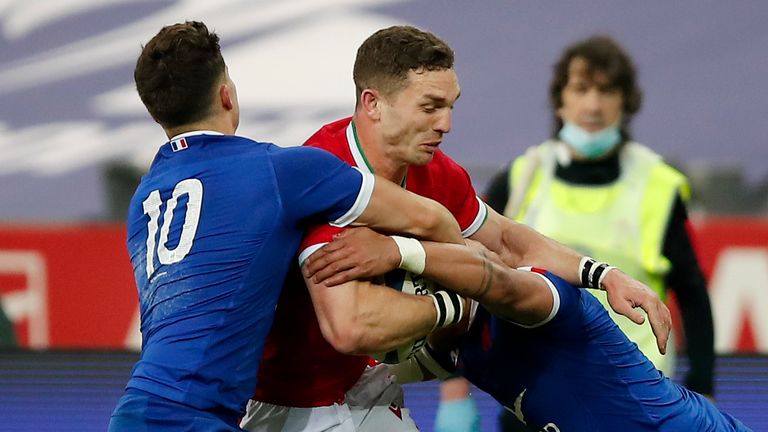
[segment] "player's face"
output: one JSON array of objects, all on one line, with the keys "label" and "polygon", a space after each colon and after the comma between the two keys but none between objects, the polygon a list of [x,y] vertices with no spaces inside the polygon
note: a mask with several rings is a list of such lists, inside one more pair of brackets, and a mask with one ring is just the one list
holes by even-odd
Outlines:
[{"label": "player's face", "polygon": [[387,154],[399,162],[418,165],[424,165],[430,161],[443,139],[443,135],[449,132],[451,128],[453,106],[460,93],[457,75],[453,69],[448,70],[409,72],[406,86],[394,94],[382,99],[381,118],[381,130],[387,145]]},{"label": "player's face", "polygon": [[610,84],[605,73],[598,70],[589,75],[586,60],[580,57],[576,57],[570,62],[568,82],[562,91],[562,106],[557,113],[564,122],[572,122],[590,132],[594,132],[615,125],[620,119],[624,100],[620,89]]}]

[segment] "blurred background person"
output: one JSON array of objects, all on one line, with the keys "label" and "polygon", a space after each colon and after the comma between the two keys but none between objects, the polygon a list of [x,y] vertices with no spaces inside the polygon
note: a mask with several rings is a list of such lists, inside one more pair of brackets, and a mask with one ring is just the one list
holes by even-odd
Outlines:
[{"label": "blurred background person", "polygon": [[[551,139],[528,150],[495,176],[486,192],[489,205],[511,218],[527,224],[545,234],[599,260],[613,262],[653,288],[663,298],[669,289],[675,293],[681,312],[690,367],[684,383],[688,389],[713,397],[714,337],[712,315],[705,280],[692,247],[686,205],[690,192],[686,178],[647,147],[631,140],[630,125],[633,116],[640,110],[642,97],[632,60],[617,42],[607,36],[594,36],[566,47],[554,67],[549,96],[554,119]],[[674,372],[674,355],[658,354],[649,325],[638,326],[611,313],[618,325],[655,365],[670,377]],[[605,306],[604,293],[592,290]],[[508,414],[502,414],[505,421],[515,418]]]},{"label": "blurred background person", "polygon": [[[632,60],[617,42],[607,36],[594,36],[567,47],[555,64],[550,87],[550,102],[554,119],[551,139],[529,149],[495,176],[486,191],[487,203],[496,210],[596,259],[616,264],[653,288],[663,299],[669,289],[675,293],[680,307],[686,339],[686,351],[690,361],[690,370],[684,381],[687,388],[713,397],[714,335],[712,316],[705,280],[691,244],[686,206],[691,193],[686,178],[646,146],[632,141],[629,128],[632,118],[640,109],[642,97]],[[467,394],[469,387],[462,379],[452,379],[443,384],[442,401],[436,421],[437,431],[472,430],[476,413]],[[649,325],[637,326],[624,318],[610,313],[615,322],[657,367],[670,377],[674,375],[674,350],[665,356],[658,353]],[[502,411],[501,421],[503,430],[524,430],[511,413]],[[607,304],[604,292],[591,291],[603,304]],[[458,430],[458,424],[468,425]]]}]

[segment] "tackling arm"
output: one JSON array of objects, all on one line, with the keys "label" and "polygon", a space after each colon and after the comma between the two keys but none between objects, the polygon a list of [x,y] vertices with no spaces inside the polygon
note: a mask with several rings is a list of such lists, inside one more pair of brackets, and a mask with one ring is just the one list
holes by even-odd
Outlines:
[{"label": "tackling arm", "polygon": [[[545,268],[577,286],[583,286],[581,279],[581,257],[578,253],[524,225],[515,222],[500,215],[492,209],[488,207],[488,220],[471,238],[480,242],[499,255],[503,262],[510,267],[517,267],[527,265]],[[645,322],[643,314],[635,310],[636,306],[642,308],[648,315],[652,330],[656,338],[659,351],[665,353],[671,325],[671,316],[667,307],[651,289],[617,269],[612,269],[605,274],[601,287],[606,290],[611,308],[616,312],[627,317],[637,324]]]},{"label": "tackling arm", "polygon": [[[473,243],[474,250],[461,245],[423,241],[421,245],[426,255],[422,272],[424,276],[461,295],[474,298],[484,304],[490,311],[522,324],[537,323],[551,312],[552,296],[548,289],[541,289],[545,284],[538,276],[514,270],[506,266],[499,257],[478,243]],[[381,274],[403,265],[398,247],[391,238],[365,228],[349,229],[310,256],[303,269],[308,282],[318,287],[335,285],[343,287],[349,282],[347,276],[356,273],[346,269],[359,270],[358,263],[370,263],[370,275]]]},{"label": "tackling arm", "polygon": [[465,246],[431,242],[422,242],[427,256],[426,264],[423,275],[460,294],[475,299],[493,314],[505,319],[524,325],[535,325],[546,319],[552,310],[554,297],[546,282],[537,274],[525,271],[519,271],[507,267],[496,254],[487,250],[480,244],[474,242],[471,249]]},{"label": "tackling arm", "polygon": [[548,270],[562,277],[570,283],[577,286],[581,285],[580,275],[578,271],[581,255],[556,241],[542,235],[529,227],[502,216],[488,206],[488,216],[484,225],[470,238],[481,243],[489,249],[497,254],[506,265],[512,268],[523,266],[537,266]]},{"label": "tackling arm", "polygon": [[354,221],[354,225],[363,225],[383,231],[393,233],[404,233],[419,238],[445,242],[458,243],[463,242],[460,228],[454,217],[444,206],[433,200],[416,195],[389,181],[376,177],[373,193],[366,208],[360,216]]},{"label": "tackling arm", "polygon": [[391,288],[365,281],[351,281],[333,287],[329,287],[306,280],[321,330],[326,340],[338,351],[345,354],[368,354],[384,352],[425,336],[434,328],[437,316],[432,300],[428,297],[402,293]]}]

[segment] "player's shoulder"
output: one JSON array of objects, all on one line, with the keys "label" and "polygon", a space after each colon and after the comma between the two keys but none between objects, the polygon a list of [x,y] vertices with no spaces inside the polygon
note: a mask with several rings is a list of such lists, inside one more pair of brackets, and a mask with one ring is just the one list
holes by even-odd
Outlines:
[{"label": "player's shoulder", "polygon": [[[263,158],[271,149],[280,148],[271,142],[259,141],[247,137],[234,135],[211,135],[201,134],[186,138],[190,149],[197,150],[194,154],[196,155],[193,161],[198,162],[203,161],[207,164],[213,165],[220,164],[227,165],[250,164],[254,158]],[[186,163],[182,158],[178,163]]]},{"label": "player's shoulder", "polygon": [[198,154],[198,162],[203,162],[211,168],[234,170],[249,170],[262,165],[271,153],[281,148],[273,143],[264,141],[258,141],[248,137],[233,135],[218,135],[210,136],[191,137],[200,139],[205,149],[203,153]]},{"label": "player's shoulder", "polygon": [[190,137],[191,141],[196,139],[202,141],[213,149],[229,149],[234,148],[240,151],[264,151],[272,147],[277,147],[276,145],[270,142],[256,140],[248,137],[236,135],[199,135],[197,136]]},{"label": "player's shoulder", "polygon": [[305,141],[304,146],[323,148],[335,148],[346,143],[346,131],[351,122],[351,117],[347,117],[330,123],[323,126]]},{"label": "player's shoulder", "polygon": [[312,167],[316,170],[324,169],[322,167],[331,168],[341,164],[339,158],[330,152],[324,149],[313,147],[307,147],[303,146],[282,148],[283,147],[273,146],[268,151],[273,162],[278,168],[283,168],[292,170],[303,169]]}]

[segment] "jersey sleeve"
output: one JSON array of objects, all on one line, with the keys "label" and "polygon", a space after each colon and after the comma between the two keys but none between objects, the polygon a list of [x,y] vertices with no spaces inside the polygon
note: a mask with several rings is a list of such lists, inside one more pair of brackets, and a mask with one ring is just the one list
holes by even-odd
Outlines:
[{"label": "jersey sleeve", "polygon": [[277,185],[285,212],[292,220],[299,221],[318,216],[339,226],[344,226],[352,222],[363,213],[369,202],[373,191],[374,179],[372,175],[364,173],[352,167],[326,151],[309,147],[297,147],[293,148],[276,148],[273,154],[273,160],[277,181]]},{"label": "jersey sleeve", "polygon": [[581,302],[580,295],[590,295],[579,291],[581,290],[571,284],[550,272],[534,268],[531,270],[544,277],[555,298],[555,304],[550,315],[545,321],[538,325],[538,327],[549,329],[559,335],[567,337],[582,329],[578,323],[581,318],[580,306]]},{"label": "jersey sleeve", "polygon": [[465,169],[446,155],[441,153],[442,178],[440,182],[443,189],[449,192],[442,203],[454,216],[459,224],[463,237],[469,237],[479,230],[487,218],[487,208],[477,195],[469,175]]},{"label": "jersey sleeve", "polygon": [[307,231],[300,245],[298,259],[300,267],[301,267],[309,256],[324,245],[332,240],[334,235],[344,231],[344,228],[327,224],[311,226]]},{"label": "jersey sleeve", "polygon": [[529,271],[536,274],[546,281],[548,289],[552,292],[553,298],[553,305],[551,311],[545,319],[538,323],[530,325],[526,325],[514,322],[511,322],[520,327],[530,329],[542,329],[542,331],[554,331],[558,334],[570,334],[575,329],[579,328],[574,322],[579,317],[579,289],[550,272],[536,267],[525,267],[517,269]]}]

